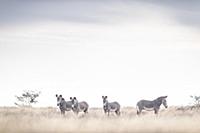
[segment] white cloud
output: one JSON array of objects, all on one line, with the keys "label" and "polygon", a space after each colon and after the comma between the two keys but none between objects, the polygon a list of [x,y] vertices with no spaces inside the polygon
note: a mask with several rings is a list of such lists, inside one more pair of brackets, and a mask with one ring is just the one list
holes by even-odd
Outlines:
[{"label": "white cloud", "polygon": [[[19,93],[23,90],[28,88],[33,89],[42,89],[42,94],[39,105],[44,106],[55,106],[55,93],[61,93],[67,98],[71,96],[75,96],[82,100],[87,100],[91,106],[102,106],[101,95],[108,95],[110,101],[117,100],[124,106],[135,106],[136,102],[142,98],[151,99],[161,95],[168,95],[170,104],[187,104],[188,101],[186,97],[193,93],[198,94],[197,90],[200,86],[199,81],[200,70],[199,69],[200,64],[199,60],[200,56],[199,48],[199,31],[181,25],[174,20],[168,12],[157,7],[152,9],[152,6],[148,6],[132,17],[131,17],[134,12],[129,5],[122,6],[123,11],[122,14],[113,16],[113,12],[120,12],[119,7],[115,5],[110,11],[111,15],[108,24],[96,23],[82,23],[51,21],[28,23],[14,27],[6,27],[1,29],[0,34],[0,85],[1,91],[0,96],[4,99],[13,99],[8,101],[0,101],[0,105],[13,105],[14,95]],[[112,24],[113,20],[118,20],[118,22]],[[103,15],[101,19],[105,19]]]}]

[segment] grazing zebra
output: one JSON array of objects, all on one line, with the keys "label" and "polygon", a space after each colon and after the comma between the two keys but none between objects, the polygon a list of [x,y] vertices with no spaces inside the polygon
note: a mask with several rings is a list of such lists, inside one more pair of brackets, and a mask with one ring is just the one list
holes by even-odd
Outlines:
[{"label": "grazing zebra", "polygon": [[78,114],[80,112],[88,113],[88,109],[89,107],[88,103],[84,101],[78,102],[77,98],[75,96],[74,98],[70,97],[70,99],[72,103],[72,108],[74,112],[74,113]]},{"label": "grazing zebra", "polygon": [[63,95],[59,95],[59,97],[56,93],[57,101],[57,106],[59,106],[61,113],[63,116],[65,113],[65,111],[71,111],[72,109],[72,102],[70,101],[65,101],[65,99],[61,96]]},{"label": "grazing zebra", "polygon": [[108,117],[111,111],[117,113],[115,114],[119,116],[120,114],[120,104],[119,103],[115,101],[116,102],[108,102],[107,97],[108,96],[102,96],[103,101],[103,105],[104,113],[106,114],[107,112],[108,115]]},{"label": "grazing zebra", "polygon": [[168,107],[167,102],[166,100],[167,96],[162,96],[160,97],[159,97],[152,101],[146,100],[141,100],[138,102],[136,108],[137,106],[137,113],[138,115],[141,114],[142,110],[145,110],[150,111],[154,110],[154,113],[157,114],[158,114],[159,108],[160,110],[160,105],[163,104],[166,109]]}]

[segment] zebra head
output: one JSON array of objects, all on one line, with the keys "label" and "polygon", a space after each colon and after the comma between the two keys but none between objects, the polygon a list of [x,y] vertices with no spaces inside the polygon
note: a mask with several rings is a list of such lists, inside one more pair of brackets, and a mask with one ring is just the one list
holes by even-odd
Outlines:
[{"label": "zebra head", "polygon": [[78,108],[78,101],[76,97],[72,97],[74,98],[70,97],[70,99],[72,103],[72,108],[74,109]]},{"label": "zebra head", "polygon": [[102,96],[103,102],[103,108],[105,109],[106,108],[108,103],[107,96]]},{"label": "zebra head", "polygon": [[168,107],[166,97],[167,99],[167,96],[163,96],[161,97],[162,99],[162,103],[166,109]]},{"label": "zebra head", "polygon": [[61,103],[63,98],[62,99],[62,95],[57,95],[56,93],[57,102],[57,106],[60,106]]}]

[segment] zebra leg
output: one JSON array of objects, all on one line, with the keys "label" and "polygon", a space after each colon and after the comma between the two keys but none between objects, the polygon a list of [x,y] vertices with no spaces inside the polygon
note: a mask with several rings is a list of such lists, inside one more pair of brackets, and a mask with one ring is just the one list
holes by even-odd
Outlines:
[{"label": "zebra leg", "polygon": [[108,112],[105,108],[104,110],[104,114],[107,115]]},{"label": "zebra leg", "polygon": [[115,111],[116,115],[120,116],[120,110],[117,110]]},{"label": "zebra leg", "polygon": [[88,108],[86,108],[83,112],[86,114],[87,112],[88,114]]},{"label": "zebra leg", "polygon": [[119,117],[121,113],[119,109],[118,111],[118,115]]},{"label": "zebra leg", "polygon": [[143,107],[137,104],[136,106],[137,114],[138,115],[140,115],[143,109]]},{"label": "zebra leg", "polygon": [[74,113],[77,115],[78,115],[79,111],[77,109]]},{"label": "zebra leg", "polygon": [[155,108],[154,111],[154,112],[157,116],[158,112],[158,109]]},{"label": "zebra leg", "polygon": [[65,115],[65,110],[61,110],[61,115],[65,116],[63,115]]},{"label": "zebra leg", "polygon": [[104,111],[105,115],[107,112],[105,109]]},{"label": "zebra leg", "polygon": [[137,115],[140,115],[142,111],[140,108],[138,111],[137,109]]},{"label": "zebra leg", "polygon": [[108,116],[110,116],[110,111],[108,111]]}]

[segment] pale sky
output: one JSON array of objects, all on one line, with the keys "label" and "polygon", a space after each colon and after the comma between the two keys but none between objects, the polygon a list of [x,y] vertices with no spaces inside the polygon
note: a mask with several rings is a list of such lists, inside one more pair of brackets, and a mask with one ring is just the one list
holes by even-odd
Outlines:
[{"label": "pale sky", "polygon": [[171,0],[163,2],[160,0],[135,0],[131,1],[127,0],[123,1],[117,0],[102,1],[90,0],[78,0],[74,1],[62,0],[55,1],[49,0],[23,0],[19,1],[0,1],[0,106],[14,106],[15,96],[20,94],[26,89],[42,91],[37,106],[56,106],[56,101],[55,94],[62,94],[66,100],[71,96],[76,96],[79,101],[85,100],[89,103],[90,107],[102,107],[102,95],[107,95],[109,101],[117,101],[123,106],[130,106],[135,107],[137,101],[143,99],[152,100],[163,95],[168,95],[168,102],[169,106],[176,105],[187,105],[191,102],[190,95],[200,95],[200,2],[193,0],[189,1],[183,0]]}]

